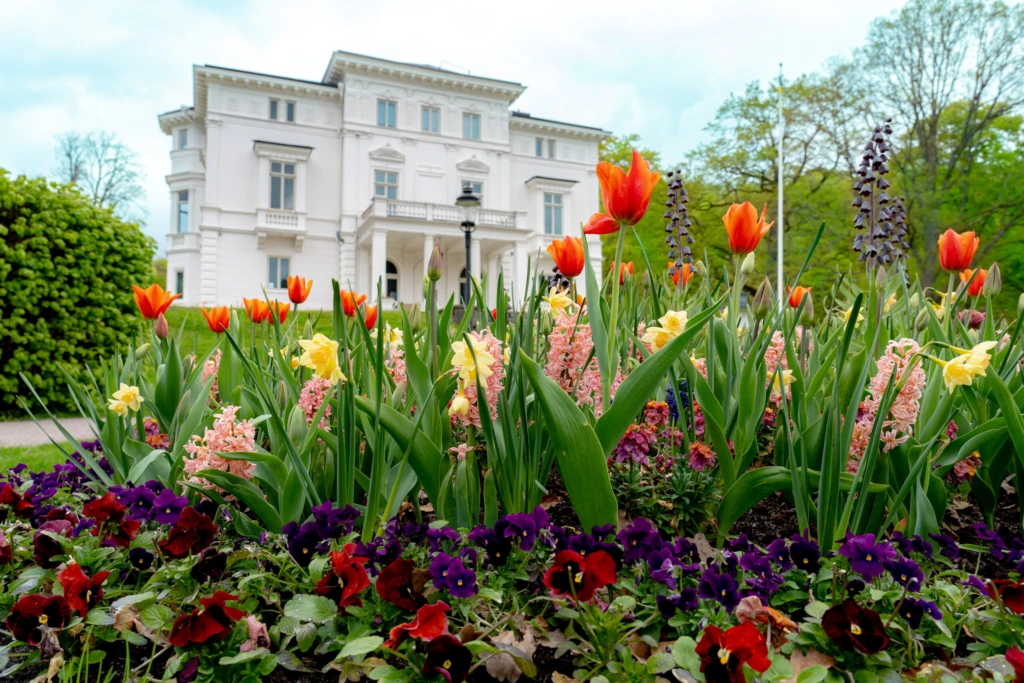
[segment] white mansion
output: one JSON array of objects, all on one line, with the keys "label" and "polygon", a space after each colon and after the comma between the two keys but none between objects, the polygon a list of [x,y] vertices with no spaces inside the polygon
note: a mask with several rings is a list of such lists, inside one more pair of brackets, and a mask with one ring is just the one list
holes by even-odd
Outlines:
[{"label": "white mansion", "polygon": [[[554,236],[579,233],[579,227],[600,205],[595,169],[599,142],[609,134],[601,129],[538,118],[509,108],[526,88],[518,83],[335,51],[321,81],[309,81],[211,66],[193,66],[194,104],[158,116],[160,129],[171,138],[170,204],[172,233],[168,238],[168,289],[182,293],[182,305],[240,305],[243,297],[260,296],[264,285],[271,297],[286,299],[285,282],[290,273],[316,280],[307,306],[331,308],[331,279],[373,297],[380,277],[387,303],[421,301],[426,262],[435,243],[439,244],[446,260],[440,300],[459,290],[464,275],[465,251],[460,212],[454,202],[466,182],[481,199],[470,253],[473,275],[488,274],[488,306],[495,301],[498,271],[522,296],[529,262],[549,271],[553,264],[544,249]],[[600,247],[596,237],[590,239],[595,268],[600,272]]]}]

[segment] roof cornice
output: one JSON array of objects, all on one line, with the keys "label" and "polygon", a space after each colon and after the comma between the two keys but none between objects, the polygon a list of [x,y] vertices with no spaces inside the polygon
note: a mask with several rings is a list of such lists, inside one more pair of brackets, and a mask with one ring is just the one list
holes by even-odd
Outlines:
[{"label": "roof cornice", "polygon": [[257,88],[287,95],[298,95],[331,99],[340,98],[340,91],[336,85],[259,73],[206,65],[193,65],[194,81],[194,98],[196,115],[201,118],[205,117],[207,106],[207,95],[209,83],[214,83]]},{"label": "roof cornice", "polygon": [[519,83],[453,72],[426,66],[393,61],[335,50],[324,74],[323,83],[336,84],[342,81],[345,74],[359,74],[367,76],[420,84],[424,86],[458,91],[502,99],[511,104],[526,90],[525,86]]},{"label": "roof cornice", "polygon": [[194,108],[183,105],[178,109],[174,110],[158,115],[158,120],[161,130],[166,134],[171,134],[174,128],[192,123],[195,119]]},{"label": "roof cornice", "polygon": [[554,134],[599,142],[604,139],[611,136],[611,132],[602,129],[544,119],[536,118],[513,112],[509,118],[510,128],[515,129],[526,130],[537,133],[548,134]]}]

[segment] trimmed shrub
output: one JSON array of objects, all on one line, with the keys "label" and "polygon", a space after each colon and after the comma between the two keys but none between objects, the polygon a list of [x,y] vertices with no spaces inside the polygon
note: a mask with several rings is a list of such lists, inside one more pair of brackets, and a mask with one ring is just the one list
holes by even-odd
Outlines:
[{"label": "trimmed shrub", "polygon": [[120,220],[111,210],[97,205],[73,187],[20,176],[13,180],[4,169],[0,169],[0,416],[26,417],[16,398],[21,395],[32,405],[34,400],[18,374],[25,373],[52,411],[76,411],[59,367],[80,379],[87,363],[96,365],[115,348],[123,348],[139,322],[130,285],[150,283],[155,242],[141,231],[138,225]]}]

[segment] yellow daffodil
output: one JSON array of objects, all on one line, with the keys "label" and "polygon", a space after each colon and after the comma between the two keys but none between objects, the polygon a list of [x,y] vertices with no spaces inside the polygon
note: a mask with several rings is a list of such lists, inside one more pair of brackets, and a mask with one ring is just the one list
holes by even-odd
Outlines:
[{"label": "yellow daffodil", "polygon": [[651,327],[646,329],[641,341],[650,347],[655,351],[659,350],[663,347],[676,336],[670,330],[659,327]]},{"label": "yellow daffodil", "polygon": [[464,416],[468,416],[470,408],[470,403],[464,393],[463,383],[460,380],[457,395],[453,398],[448,412],[449,416],[453,416],[457,414]]},{"label": "yellow daffodil", "polygon": [[553,311],[559,311],[563,310],[572,304],[572,300],[564,290],[553,287],[549,291],[548,296],[542,297],[543,301],[547,302]]},{"label": "yellow daffodil", "polygon": [[665,315],[659,318],[658,320],[662,328],[670,332],[673,337],[677,336],[682,333],[685,329],[688,319],[686,311],[667,311]]},{"label": "yellow daffodil", "polygon": [[782,369],[778,373],[772,372],[768,372],[768,378],[773,380],[771,392],[773,396],[781,397],[783,393],[783,387],[788,388],[795,380],[793,371],[788,369]]},{"label": "yellow daffodil", "polygon": [[984,374],[984,370],[980,373],[974,372],[974,367],[967,364],[971,354],[963,354],[947,361],[935,359],[943,368],[943,380],[950,394],[952,394],[956,386],[971,386],[974,377],[978,374]]},{"label": "yellow daffodil", "polygon": [[[848,323],[853,311],[852,306],[851,308],[843,311],[841,313],[844,323]],[[855,327],[859,326],[860,323],[864,320],[864,316],[859,311],[857,317],[855,324]]]},{"label": "yellow daffodil", "polygon": [[120,383],[119,390],[114,392],[111,399],[108,399],[108,408],[112,410],[119,415],[123,416],[130,410],[136,413],[141,407],[141,405],[144,401],[140,394],[139,388],[135,386],[130,386],[124,383]]},{"label": "yellow daffodil", "polygon": [[[286,360],[290,359],[289,363],[292,370],[298,369],[299,365],[299,358],[293,355],[289,355],[289,347],[283,347],[279,352],[282,358]],[[267,353],[269,356],[273,357],[273,350]]]},{"label": "yellow daffodil", "polygon": [[505,365],[508,365],[510,362],[510,349],[508,345],[505,345],[503,352],[503,360]]},{"label": "yellow daffodil", "polygon": [[313,369],[316,377],[329,380],[333,384],[339,380],[345,381],[345,377],[338,365],[337,353],[339,345],[337,341],[332,340],[320,333],[316,333],[312,340],[300,339],[298,343],[304,352],[298,361],[299,365]]},{"label": "yellow daffodil", "polygon": [[[472,352],[464,341],[456,341],[452,343],[451,348],[453,353],[452,366],[459,369],[458,375],[461,379],[476,382],[477,371],[483,379],[489,377],[494,373],[490,368],[497,360],[489,353],[487,343],[483,341],[472,340]],[[474,364],[474,354],[476,359]]]},{"label": "yellow daffodil", "polygon": [[964,363],[975,369],[978,375],[984,376],[989,364],[991,357],[990,351],[997,346],[997,341],[986,341],[978,344],[969,350],[953,347],[951,350],[958,354],[970,356]]},{"label": "yellow daffodil", "polygon": [[[404,335],[401,330],[392,328],[389,324],[385,324],[385,332],[384,341],[386,345],[393,349],[402,348]],[[370,334],[372,340],[376,341],[377,335],[376,327]]]}]

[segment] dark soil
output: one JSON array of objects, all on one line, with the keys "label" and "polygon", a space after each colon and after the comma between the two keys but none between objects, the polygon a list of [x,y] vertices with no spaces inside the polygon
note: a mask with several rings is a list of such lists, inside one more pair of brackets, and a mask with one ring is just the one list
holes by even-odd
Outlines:
[{"label": "dark soil", "polygon": [[[964,507],[957,501],[950,501],[943,524],[944,530],[961,543],[989,546],[989,542],[980,540],[971,525],[985,521],[979,507],[971,496]],[[1023,537],[1020,521],[1020,513],[1015,492],[1011,495],[1004,491],[1001,497],[1002,503],[996,508],[993,521],[995,529],[1008,545],[1015,538]],[[973,553],[967,552],[962,554],[962,561],[966,562],[965,566],[973,571],[974,563],[977,562],[977,569],[974,573],[984,578],[1007,578],[1010,571],[1015,570],[1014,564],[1008,561],[1000,560],[988,552],[976,558]]]},{"label": "dark soil", "polygon": [[779,537],[787,537],[799,532],[797,517],[795,510],[781,493],[777,492],[766,497],[741,517],[732,527],[729,534],[737,536],[745,533],[750,541],[763,548]]}]

